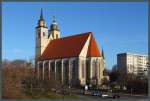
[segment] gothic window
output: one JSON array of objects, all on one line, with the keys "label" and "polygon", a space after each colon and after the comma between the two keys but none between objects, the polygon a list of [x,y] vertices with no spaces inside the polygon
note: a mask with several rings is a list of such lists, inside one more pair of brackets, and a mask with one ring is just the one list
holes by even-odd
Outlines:
[{"label": "gothic window", "polygon": [[97,68],[98,68],[97,65],[97,61],[95,59],[95,77],[97,77],[97,71],[98,73]]},{"label": "gothic window", "polygon": [[47,76],[49,72],[49,65],[47,61],[44,66],[45,68],[44,67],[45,73],[45,77],[47,78],[49,76]]},{"label": "gothic window", "polygon": [[40,38],[40,31],[38,34],[38,38]]},{"label": "gothic window", "polygon": [[38,77],[42,77],[43,73],[42,70],[43,72],[43,64],[41,62],[39,65],[39,74],[40,76]]},{"label": "gothic window", "polygon": [[99,73],[98,77],[100,77],[101,71],[101,64],[99,59],[98,63]]},{"label": "gothic window", "polygon": [[51,67],[52,71],[55,71],[55,63],[53,61],[51,66],[53,67]]},{"label": "gothic window", "polygon": [[65,79],[64,77],[65,81],[65,84],[68,84],[69,80],[69,61],[64,61],[64,75]]},{"label": "gothic window", "polygon": [[61,72],[61,62],[58,62],[58,67],[57,65],[58,71],[60,74]]},{"label": "gothic window", "polygon": [[86,60],[86,69],[87,67],[86,74],[87,74],[86,77],[89,78],[90,74],[90,61],[88,60]]},{"label": "gothic window", "polygon": [[81,61],[82,67],[82,77],[83,79],[85,75],[84,70],[85,70],[84,61]]},{"label": "gothic window", "polygon": [[92,61],[92,65],[93,71],[92,70],[93,78],[96,78],[96,61],[94,61],[96,60]]},{"label": "gothic window", "polygon": [[76,71],[75,70],[76,66],[75,68],[76,64],[76,61],[74,59],[73,63],[72,74],[73,79],[76,75]]}]

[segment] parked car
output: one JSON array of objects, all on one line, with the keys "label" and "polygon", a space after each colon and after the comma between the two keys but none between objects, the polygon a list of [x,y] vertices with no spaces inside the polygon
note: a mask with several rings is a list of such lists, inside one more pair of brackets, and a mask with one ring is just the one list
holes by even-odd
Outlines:
[{"label": "parked car", "polygon": [[116,99],[114,98],[120,98],[120,95],[117,93],[113,93],[112,96],[112,98]]},{"label": "parked car", "polygon": [[93,91],[92,94],[94,96],[102,96],[102,93],[99,91]]},{"label": "parked car", "polygon": [[108,94],[102,94],[101,96],[102,98],[106,98],[109,97]]},{"label": "parked car", "polygon": [[104,98],[115,98],[113,99],[117,98],[120,98],[120,95],[117,93],[105,93],[101,94],[101,97]]},{"label": "parked car", "polygon": [[111,98],[115,98],[113,99],[117,98],[121,98],[120,97],[119,93],[109,93],[106,95],[109,95],[105,97]]},{"label": "parked car", "polygon": [[84,91],[84,95],[91,95],[91,92],[89,91]]}]

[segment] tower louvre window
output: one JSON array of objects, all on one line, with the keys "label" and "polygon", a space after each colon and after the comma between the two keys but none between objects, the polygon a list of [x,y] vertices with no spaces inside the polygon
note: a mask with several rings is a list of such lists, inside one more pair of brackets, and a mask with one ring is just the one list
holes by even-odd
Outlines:
[{"label": "tower louvre window", "polygon": [[58,34],[56,34],[56,38],[58,38]]},{"label": "tower louvre window", "polygon": [[43,36],[45,36],[45,32],[43,32]]}]

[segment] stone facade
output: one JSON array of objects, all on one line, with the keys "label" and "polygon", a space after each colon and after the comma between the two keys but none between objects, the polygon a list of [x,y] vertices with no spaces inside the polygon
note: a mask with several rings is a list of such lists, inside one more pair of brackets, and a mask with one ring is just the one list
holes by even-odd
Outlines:
[{"label": "stone facade", "polygon": [[52,77],[53,77],[55,81],[58,81],[58,84],[65,85],[79,86],[92,85],[101,85],[101,80],[103,77],[103,73],[102,73],[104,69],[103,64],[103,59],[100,57],[92,57],[88,58],[76,57],[71,57],[73,58],[68,58],[52,60],[38,61],[38,65],[37,67],[38,73],[37,71],[37,76],[39,80],[43,80],[47,78],[47,79],[52,80],[51,76]]}]

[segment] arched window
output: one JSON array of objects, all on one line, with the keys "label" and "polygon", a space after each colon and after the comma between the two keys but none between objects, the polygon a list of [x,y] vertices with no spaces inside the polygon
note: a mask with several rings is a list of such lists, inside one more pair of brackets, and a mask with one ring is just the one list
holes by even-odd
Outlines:
[{"label": "arched window", "polygon": [[52,64],[51,67],[51,71],[54,72],[55,70],[55,63],[54,62],[50,63]]},{"label": "arched window", "polygon": [[49,71],[49,63],[47,61],[44,65],[44,72],[45,72],[44,76],[45,74],[44,78],[47,79],[48,79]]},{"label": "arched window", "polygon": [[93,78],[96,78],[96,60],[93,60],[92,63],[92,70],[93,68],[92,72]]},{"label": "arched window", "polygon": [[40,31],[38,34],[38,38],[40,38]]},{"label": "arched window", "polygon": [[84,60],[81,60],[82,68],[82,78],[86,77],[85,76],[85,65]]},{"label": "arched window", "polygon": [[76,75],[75,71],[76,65],[76,60],[74,60],[73,63],[72,73],[72,77],[75,77]]}]

